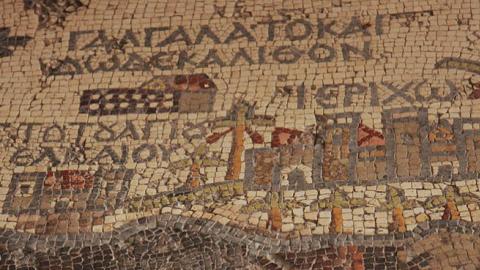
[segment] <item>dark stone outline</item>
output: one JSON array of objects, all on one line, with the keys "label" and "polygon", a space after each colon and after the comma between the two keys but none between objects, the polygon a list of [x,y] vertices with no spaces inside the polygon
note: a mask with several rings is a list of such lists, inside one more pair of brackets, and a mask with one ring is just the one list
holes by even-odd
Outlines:
[{"label": "dark stone outline", "polygon": [[[393,109],[382,111],[382,120],[386,143],[387,179],[375,179],[364,181],[357,181],[355,177],[350,177],[347,181],[341,180],[325,181],[323,178],[322,166],[323,150],[321,138],[325,135],[325,130],[321,131],[315,143],[315,148],[312,177],[315,184],[315,188],[334,187],[340,185],[369,185],[404,182],[410,181],[429,182],[435,183],[444,181],[440,175],[431,175],[430,157],[432,156],[428,139],[428,133],[431,128],[428,124],[428,112],[426,108],[422,108],[419,110],[409,107]],[[394,143],[390,116],[393,113],[401,113],[404,112],[418,112],[417,118],[400,118],[415,120],[419,124],[420,130],[420,144],[421,172],[419,176],[403,177],[396,177],[394,174],[396,161],[394,163],[395,151],[392,147]],[[463,123],[469,123],[480,122],[480,119],[464,118],[454,118],[453,128],[456,142],[457,149],[455,153],[455,157],[459,162],[459,174],[453,174],[449,181],[459,181],[466,178],[475,178],[480,175],[480,171],[477,173],[466,173],[467,160],[465,140],[465,136],[473,131],[463,131]],[[361,150],[356,144],[356,125],[353,124],[359,121],[355,120],[359,115],[359,113],[339,113],[337,114],[322,115],[331,119],[347,117],[351,117],[353,120],[349,127],[351,132],[349,146],[350,152],[349,175],[355,174],[355,165],[358,160],[357,155]],[[446,156],[451,153],[445,153]],[[443,154],[439,153],[437,156]],[[335,126],[340,127],[341,125]]]},{"label": "dark stone outline", "polygon": [[[53,211],[56,213],[61,213],[87,211],[98,211],[109,210],[102,207],[95,206],[95,200],[98,196],[102,183],[103,176],[108,172],[115,171],[115,175],[119,172],[123,173],[124,177],[123,177],[120,190],[117,194],[114,208],[117,209],[123,207],[134,172],[132,169],[117,169],[107,170],[104,168],[100,167],[94,175],[93,187],[87,200],[85,209],[45,209],[43,210],[39,208],[40,204],[41,196],[46,195],[53,196],[58,195],[62,195],[65,191],[53,191],[45,192],[43,189],[43,183],[46,176],[46,172],[18,173],[13,174],[6,197],[2,209],[3,214],[17,215],[24,214],[39,214],[43,215]],[[13,197],[13,193],[19,183],[20,178],[23,175],[30,175],[35,176],[35,184],[31,202],[28,208],[16,210],[12,209]],[[73,191],[69,190],[68,193],[73,194],[80,194],[84,192],[80,191]]]},{"label": "dark stone outline", "polygon": [[381,235],[330,234],[305,236],[305,235],[253,230],[237,225],[225,225],[211,220],[167,214],[150,216],[131,221],[111,232],[95,233],[40,235],[16,231],[11,229],[0,229],[0,241],[3,245],[4,250],[12,252],[27,247],[39,252],[44,252],[60,246],[65,247],[78,247],[107,244],[114,246],[123,246],[128,238],[141,231],[165,228],[175,228],[185,231],[199,232],[214,235],[219,238],[233,243],[244,244],[253,252],[260,255],[266,255],[284,252],[305,252],[321,248],[350,245],[365,246],[380,246],[385,245],[397,247],[409,245],[430,235],[437,233],[442,229],[452,232],[480,237],[480,224],[462,220],[450,221],[438,220],[421,223],[412,231],[401,233],[393,233]]},{"label": "dark stone outline", "polygon": [[435,63],[434,68],[437,69],[443,68],[446,69],[457,69],[466,71],[471,72],[476,74],[480,74],[480,61],[477,61],[465,59],[457,57],[446,57],[448,58],[443,58],[437,62]]}]

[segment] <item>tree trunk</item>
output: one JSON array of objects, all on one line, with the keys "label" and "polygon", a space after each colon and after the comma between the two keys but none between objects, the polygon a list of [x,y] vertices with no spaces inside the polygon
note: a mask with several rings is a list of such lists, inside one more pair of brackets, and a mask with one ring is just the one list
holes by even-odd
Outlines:
[{"label": "tree trunk", "polygon": [[332,217],[330,226],[329,231],[332,233],[342,233],[343,229],[343,221],[342,208],[338,207],[333,207],[332,210]]},{"label": "tree trunk", "polygon": [[403,208],[401,207],[395,207],[393,210],[393,222],[394,222],[393,226],[393,230],[399,232],[406,232],[406,226],[403,214]]},{"label": "tree trunk", "polygon": [[364,261],[364,257],[362,252],[358,250],[359,249],[355,246],[350,246],[349,249],[349,251],[352,255],[352,270],[365,270]]},{"label": "tree trunk", "polygon": [[196,188],[200,186],[200,165],[195,161],[194,161],[191,166],[189,175],[187,179],[187,183],[190,188]]},{"label": "tree trunk", "polygon": [[229,158],[229,165],[225,179],[228,180],[238,180],[240,177],[241,168],[242,164],[242,157],[244,150],[244,140],[245,124],[237,124],[233,132],[233,138],[232,147]]},{"label": "tree trunk", "polygon": [[443,214],[442,217],[443,220],[458,220],[460,219],[460,215],[457,207],[454,201],[449,199],[447,202],[446,206],[445,204],[445,209]]},{"label": "tree trunk", "polygon": [[280,208],[276,207],[272,207],[269,217],[270,221],[271,229],[275,231],[280,231],[282,227],[282,219],[281,212]]}]

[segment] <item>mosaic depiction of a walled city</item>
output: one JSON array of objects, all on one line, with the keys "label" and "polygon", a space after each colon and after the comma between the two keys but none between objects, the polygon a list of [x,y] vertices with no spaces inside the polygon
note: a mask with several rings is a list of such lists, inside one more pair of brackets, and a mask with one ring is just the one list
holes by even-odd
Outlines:
[{"label": "mosaic depiction of a walled city", "polygon": [[1,0],[0,13],[0,269],[466,269],[480,269],[480,1],[476,0],[137,0]]}]

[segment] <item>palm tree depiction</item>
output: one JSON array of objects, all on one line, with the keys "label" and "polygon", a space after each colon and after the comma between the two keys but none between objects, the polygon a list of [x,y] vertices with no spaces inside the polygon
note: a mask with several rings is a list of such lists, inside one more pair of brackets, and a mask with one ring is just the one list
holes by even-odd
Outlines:
[{"label": "palm tree depiction", "polygon": [[259,144],[264,143],[264,137],[251,128],[255,125],[274,126],[274,121],[272,117],[264,116],[254,116],[254,105],[250,105],[245,102],[239,102],[238,104],[234,105],[232,110],[226,118],[217,120],[214,125],[215,128],[227,127],[227,130],[220,132],[215,132],[206,138],[207,143],[212,144],[216,142],[221,138],[233,131],[233,138],[229,158],[228,167],[225,179],[228,180],[236,180],[240,178],[242,160],[242,156],[245,149],[245,142],[244,133],[246,132],[252,140],[253,144]]}]

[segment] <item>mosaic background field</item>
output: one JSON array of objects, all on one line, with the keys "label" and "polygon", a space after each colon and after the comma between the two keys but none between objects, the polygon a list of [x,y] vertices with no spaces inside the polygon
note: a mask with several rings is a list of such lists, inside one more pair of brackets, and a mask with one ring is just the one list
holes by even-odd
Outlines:
[{"label": "mosaic background field", "polygon": [[287,1],[265,0],[210,1],[2,0],[0,10],[0,269],[476,269],[480,269],[480,2],[475,0],[391,1],[351,0]]}]

